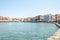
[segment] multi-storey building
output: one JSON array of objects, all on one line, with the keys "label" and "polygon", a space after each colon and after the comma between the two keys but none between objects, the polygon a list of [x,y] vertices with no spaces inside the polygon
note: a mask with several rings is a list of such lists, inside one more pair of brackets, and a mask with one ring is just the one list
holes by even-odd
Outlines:
[{"label": "multi-storey building", "polygon": [[26,18],[27,22],[31,22],[32,21],[30,17],[28,17]]},{"label": "multi-storey building", "polygon": [[0,16],[0,20],[8,20],[8,18],[6,17]]},{"label": "multi-storey building", "polygon": [[3,16],[0,16],[0,20],[4,19],[3,18]]},{"label": "multi-storey building", "polygon": [[60,14],[56,14],[56,19],[57,21],[60,20]]},{"label": "multi-storey building", "polygon": [[28,18],[23,18],[23,21],[26,22],[31,22],[32,21],[30,17],[26,17]]},{"label": "multi-storey building", "polygon": [[51,21],[51,16],[53,15],[49,14],[48,15],[44,15],[44,21]]},{"label": "multi-storey building", "polygon": [[32,22],[36,22],[36,20],[37,22],[36,17],[32,17],[31,20]]},{"label": "multi-storey building", "polygon": [[2,20],[8,20],[8,18],[7,17],[3,17]]},{"label": "multi-storey building", "polygon": [[51,17],[51,21],[56,21],[56,15],[52,15]]},{"label": "multi-storey building", "polygon": [[44,21],[44,16],[42,14],[40,17],[40,21]]},{"label": "multi-storey building", "polygon": [[36,22],[37,21],[40,21],[40,15],[39,15],[35,17]]}]

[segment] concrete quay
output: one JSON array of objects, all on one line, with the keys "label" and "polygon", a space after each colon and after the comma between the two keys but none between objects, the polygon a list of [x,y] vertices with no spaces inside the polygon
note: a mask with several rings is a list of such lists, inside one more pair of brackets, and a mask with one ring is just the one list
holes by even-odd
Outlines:
[{"label": "concrete quay", "polygon": [[47,39],[48,40],[60,40],[60,29],[58,29],[57,32],[55,32],[52,36]]},{"label": "concrete quay", "polygon": [[60,28],[60,24],[56,23],[55,24],[56,26]]},{"label": "concrete quay", "polygon": [[[47,39],[48,40],[60,40],[60,29],[58,29],[54,34]],[[60,24],[56,23],[54,24],[60,28]]]},{"label": "concrete quay", "polygon": [[[54,34],[47,39],[48,40],[60,40],[60,30],[59,28]],[[56,23],[55,25],[59,27],[60,28],[60,24]]]}]

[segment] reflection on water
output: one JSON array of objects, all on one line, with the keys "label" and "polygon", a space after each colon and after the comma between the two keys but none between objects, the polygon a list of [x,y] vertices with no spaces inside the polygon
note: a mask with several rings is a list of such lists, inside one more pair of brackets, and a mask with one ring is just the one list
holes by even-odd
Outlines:
[{"label": "reflection on water", "polygon": [[49,23],[0,23],[0,40],[47,40],[47,38],[51,36],[58,28],[58,27],[53,24]]}]

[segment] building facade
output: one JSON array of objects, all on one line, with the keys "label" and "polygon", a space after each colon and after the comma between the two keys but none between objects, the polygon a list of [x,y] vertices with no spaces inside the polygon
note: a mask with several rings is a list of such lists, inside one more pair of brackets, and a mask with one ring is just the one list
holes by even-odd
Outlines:
[{"label": "building facade", "polygon": [[31,22],[32,21],[30,17],[26,17],[28,18],[23,18],[23,20],[21,21],[26,22]]},{"label": "building facade", "polygon": [[56,14],[56,20],[60,20],[60,14]]},{"label": "building facade", "polygon": [[3,16],[0,16],[0,20],[4,19],[3,18]]},{"label": "building facade", "polygon": [[36,17],[33,17],[31,18],[32,22],[36,22],[36,20],[37,22]]},{"label": "building facade", "polygon": [[51,21],[51,16],[53,15],[50,14],[48,15],[44,15],[44,21]]},{"label": "building facade", "polygon": [[8,20],[8,18],[6,17],[0,16],[0,20]]},{"label": "building facade", "polygon": [[52,15],[51,18],[52,18],[51,21],[56,21],[56,15]]},{"label": "building facade", "polygon": [[40,15],[39,15],[35,17],[36,22],[37,21],[40,21]]},{"label": "building facade", "polygon": [[44,15],[44,21],[48,21],[49,19],[49,15]]}]

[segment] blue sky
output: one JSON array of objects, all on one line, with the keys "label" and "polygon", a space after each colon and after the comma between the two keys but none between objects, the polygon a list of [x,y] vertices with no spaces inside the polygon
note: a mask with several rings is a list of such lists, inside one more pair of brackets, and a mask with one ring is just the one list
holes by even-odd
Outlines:
[{"label": "blue sky", "polygon": [[60,12],[60,0],[0,0],[0,16],[13,17],[19,17],[17,18],[26,17],[33,17],[37,15],[38,15],[51,14],[49,13],[54,14],[59,14]]}]

